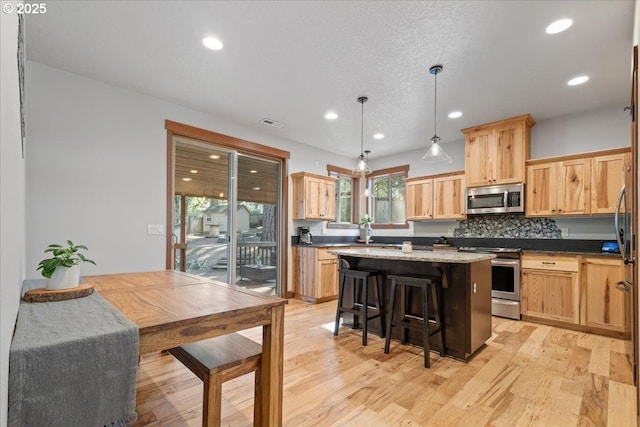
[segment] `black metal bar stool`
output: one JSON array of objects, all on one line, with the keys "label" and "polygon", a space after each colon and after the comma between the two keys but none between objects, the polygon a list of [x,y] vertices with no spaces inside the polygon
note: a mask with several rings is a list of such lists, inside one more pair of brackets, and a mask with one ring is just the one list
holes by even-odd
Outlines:
[{"label": "black metal bar stool", "polygon": [[[382,292],[381,288],[383,281],[382,273],[375,270],[355,269],[351,269],[347,261],[340,259],[341,264],[339,270],[339,285],[336,318],[334,332],[334,336],[338,335],[340,318],[343,313],[349,313],[354,314],[354,319],[353,328],[358,327],[358,318],[362,319],[362,345],[367,346],[368,321],[376,318],[380,318],[381,327],[380,332],[380,337],[384,339],[386,327],[384,311],[381,304]],[[352,305],[345,305],[344,299],[345,285],[347,279],[351,280],[353,287],[353,301]],[[373,289],[375,293],[375,301],[374,305],[369,305],[368,300],[368,288],[371,283],[375,285]]]},{"label": "black metal bar stool", "polygon": [[[425,368],[430,368],[430,353],[429,336],[438,334],[440,343],[440,355],[444,357],[444,344],[442,311],[440,309],[441,278],[437,276],[419,276],[413,277],[394,275],[386,276],[391,282],[390,301],[385,343],[384,353],[389,354],[391,331],[394,326],[402,327],[402,344],[406,344],[407,338],[407,328],[421,331],[423,335],[424,363]],[[405,287],[419,288],[421,292],[422,317],[407,314],[409,299],[409,293]],[[393,319],[396,294],[398,285],[402,290],[401,317],[398,321]],[[429,313],[428,302],[431,297],[433,312]],[[411,318],[422,320],[422,324],[409,322]]]}]

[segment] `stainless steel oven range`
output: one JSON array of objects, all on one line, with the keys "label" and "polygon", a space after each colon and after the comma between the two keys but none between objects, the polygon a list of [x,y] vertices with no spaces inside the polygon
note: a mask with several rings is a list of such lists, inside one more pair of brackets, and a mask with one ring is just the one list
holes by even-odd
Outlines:
[{"label": "stainless steel oven range", "polygon": [[457,249],[462,252],[492,253],[497,255],[497,258],[492,259],[492,315],[520,320],[520,248],[497,248],[475,247],[461,247]]}]

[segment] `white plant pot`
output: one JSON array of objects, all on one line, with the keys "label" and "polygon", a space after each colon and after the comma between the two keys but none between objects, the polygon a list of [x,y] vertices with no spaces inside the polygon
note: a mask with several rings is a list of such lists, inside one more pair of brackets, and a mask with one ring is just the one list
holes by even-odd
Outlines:
[{"label": "white plant pot", "polygon": [[71,289],[79,286],[80,271],[78,264],[71,267],[57,267],[51,278],[45,278],[45,289],[50,290]]}]

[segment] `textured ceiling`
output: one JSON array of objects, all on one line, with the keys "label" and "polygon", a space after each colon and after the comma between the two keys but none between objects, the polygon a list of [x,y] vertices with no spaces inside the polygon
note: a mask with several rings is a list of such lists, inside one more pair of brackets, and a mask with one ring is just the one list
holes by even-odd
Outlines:
[{"label": "textured ceiling", "polygon": [[[249,2],[163,1],[48,1],[46,14],[26,16],[26,42],[28,59],[205,112],[277,136],[352,157],[360,152],[360,106],[355,99],[363,94],[370,98],[364,109],[365,149],[371,149],[373,158],[426,146],[433,133],[434,79],[427,69],[438,62],[445,66],[438,78],[438,133],[444,144],[463,141],[459,129],[530,112],[537,121],[612,105],[624,106],[629,97],[634,1],[311,1]],[[543,31],[551,21],[570,16],[575,24],[566,32],[549,36]],[[200,40],[207,35],[217,35],[226,46],[217,53],[204,48]],[[567,87],[568,78],[587,73],[591,81],[579,87]],[[287,124],[281,130],[258,123],[264,117]],[[323,118],[326,111],[335,110],[340,117],[331,123]],[[457,120],[448,119],[446,114],[455,109],[465,114]],[[371,135],[380,131],[387,136],[378,142]]]}]

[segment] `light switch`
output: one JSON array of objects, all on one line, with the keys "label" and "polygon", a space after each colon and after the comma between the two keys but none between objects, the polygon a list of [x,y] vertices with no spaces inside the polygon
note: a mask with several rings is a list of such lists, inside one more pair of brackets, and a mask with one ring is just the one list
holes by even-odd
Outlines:
[{"label": "light switch", "polygon": [[148,224],[147,234],[150,235],[163,235],[164,233],[164,225],[162,224]]},{"label": "light switch", "polygon": [[562,237],[568,237],[569,235],[569,229],[567,228],[560,228]]}]

